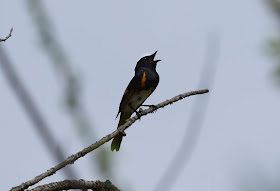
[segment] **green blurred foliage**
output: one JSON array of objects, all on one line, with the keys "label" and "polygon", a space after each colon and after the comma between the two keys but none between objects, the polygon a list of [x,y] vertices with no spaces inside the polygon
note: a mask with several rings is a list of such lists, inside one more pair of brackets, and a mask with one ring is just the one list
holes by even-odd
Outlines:
[{"label": "green blurred foliage", "polygon": [[[280,86],[280,25],[278,24],[278,31],[279,35],[272,40],[270,42],[270,51],[272,55],[275,59],[277,64],[275,68],[274,75],[278,85]],[[277,23],[279,23],[280,23],[280,1],[278,0],[266,0],[266,1],[270,8],[273,12],[275,16]]]},{"label": "green blurred foliage", "polygon": [[[250,162],[244,167],[237,168],[239,172],[236,173],[238,177],[235,178],[236,182],[236,190],[245,191],[280,191],[280,183],[279,178],[280,173],[279,166],[276,166],[276,169],[272,169],[268,165],[257,163],[253,157]],[[269,43],[269,52],[276,62],[275,70],[273,72],[278,85],[280,86],[280,25],[278,24],[278,36],[274,37]],[[277,22],[280,23],[280,0],[265,0],[265,1],[274,14]]]},{"label": "green blurred foliage", "polygon": [[278,84],[280,85],[280,39],[274,39],[274,40],[270,42],[270,46],[271,52],[273,56],[276,60],[277,61],[277,65],[275,69],[274,73],[276,77],[277,83]]},{"label": "green blurred foliage", "polygon": [[279,172],[279,167],[276,167],[276,169],[271,169],[269,165],[262,163],[258,162],[256,159],[252,158],[250,160],[246,166],[240,166],[235,170],[239,171],[235,175],[239,177],[235,177],[234,180],[238,181],[234,184],[236,188],[235,190],[246,191],[279,191],[280,189]]}]

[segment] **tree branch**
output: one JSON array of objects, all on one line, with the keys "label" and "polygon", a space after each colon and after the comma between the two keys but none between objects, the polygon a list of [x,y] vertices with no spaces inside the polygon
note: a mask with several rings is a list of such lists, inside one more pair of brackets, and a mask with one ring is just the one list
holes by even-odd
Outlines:
[{"label": "tree branch", "polygon": [[21,191],[37,183],[47,177],[52,175],[67,165],[72,164],[78,159],[83,156],[96,149],[116,136],[119,132],[123,132],[137,120],[142,116],[146,115],[155,111],[160,108],[162,108],[168,105],[178,101],[184,98],[194,95],[207,93],[209,92],[208,88],[203,90],[192,91],[178,95],[155,106],[145,110],[141,110],[139,116],[137,115],[127,120],[126,123],[121,126],[116,130],[110,134],[109,134],[93,144],[79,152],[69,157],[64,161],[52,168],[31,180],[11,189],[11,191]]},{"label": "tree branch", "polygon": [[11,28],[10,31],[9,35],[7,36],[3,39],[0,38],[0,42],[3,42],[10,38],[12,34],[13,30],[13,28]]},{"label": "tree branch", "polygon": [[85,190],[90,189],[93,191],[98,191],[102,190],[111,191],[121,191],[116,187],[108,180],[104,181],[106,182],[94,181],[86,181],[81,179],[79,180],[66,180],[58,182],[56,182],[40,186],[36,186],[38,187],[26,191],[57,191],[73,189]]}]

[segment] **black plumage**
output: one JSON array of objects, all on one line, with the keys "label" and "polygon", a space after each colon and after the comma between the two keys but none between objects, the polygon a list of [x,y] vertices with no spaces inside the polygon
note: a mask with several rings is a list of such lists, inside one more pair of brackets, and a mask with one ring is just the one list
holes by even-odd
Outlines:
[{"label": "black plumage", "polygon": [[[149,56],[144,57],[139,60],[135,68],[135,75],[130,82],[127,87],[122,98],[119,108],[118,116],[120,113],[120,118],[118,126],[119,127],[125,123],[126,121],[143,103],[153,92],[156,88],[159,82],[159,76],[156,70],[157,63],[161,60],[154,60],[157,50],[155,53]],[[123,135],[119,133],[113,140],[111,146],[112,152],[114,149],[119,150]]]}]

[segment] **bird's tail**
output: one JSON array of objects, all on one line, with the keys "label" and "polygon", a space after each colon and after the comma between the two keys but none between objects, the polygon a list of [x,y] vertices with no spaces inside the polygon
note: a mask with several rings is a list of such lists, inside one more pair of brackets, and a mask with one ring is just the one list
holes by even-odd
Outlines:
[{"label": "bird's tail", "polygon": [[116,151],[119,151],[123,136],[124,135],[119,134],[116,136],[115,137],[112,142],[111,146],[111,150],[114,151],[116,148]]},{"label": "bird's tail", "polygon": [[[119,151],[123,136],[123,135],[119,133],[113,140],[111,144],[111,149],[113,152],[116,148],[116,151]],[[126,121],[130,116],[126,115],[123,113],[121,113],[121,114],[118,126],[119,127],[125,123]]]}]

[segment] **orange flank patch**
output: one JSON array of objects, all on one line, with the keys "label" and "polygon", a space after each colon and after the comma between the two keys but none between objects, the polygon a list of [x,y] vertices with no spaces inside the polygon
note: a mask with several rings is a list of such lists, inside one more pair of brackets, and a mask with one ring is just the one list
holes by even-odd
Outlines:
[{"label": "orange flank patch", "polygon": [[126,89],[123,95],[124,95],[129,91],[127,89]]},{"label": "orange flank patch", "polygon": [[146,77],[146,75],[144,71],[141,81],[141,86],[142,88],[145,87]]}]

